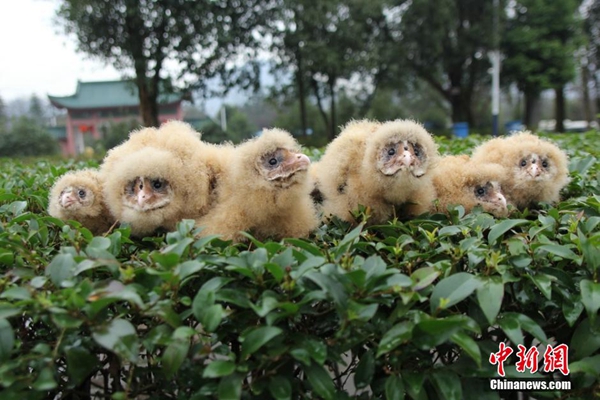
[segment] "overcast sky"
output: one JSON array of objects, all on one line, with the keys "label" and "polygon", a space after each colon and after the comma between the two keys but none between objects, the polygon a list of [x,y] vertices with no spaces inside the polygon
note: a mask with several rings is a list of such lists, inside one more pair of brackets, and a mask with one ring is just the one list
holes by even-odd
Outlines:
[{"label": "overcast sky", "polygon": [[[46,100],[48,95],[63,96],[74,94],[78,80],[85,81],[96,81],[120,79],[123,74],[105,63],[90,58],[84,54],[76,52],[75,38],[66,36],[60,27],[52,23],[59,4],[59,0],[0,0],[0,65],[0,97],[7,103],[17,99],[29,99],[33,93]],[[199,104],[210,115],[215,115],[224,101],[229,104],[243,104],[248,97],[237,90],[233,90],[224,98],[216,97]],[[273,82],[273,77],[266,77],[266,82]]]},{"label": "overcast sky", "polygon": [[45,98],[47,94],[56,95],[69,95],[75,92],[77,80],[100,80],[119,79],[122,75],[112,67],[101,62],[92,60],[81,54],[76,53],[74,39],[62,35],[59,27],[53,25],[53,18],[59,2],[53,0],[0,0],[0,75],[0,96],[5,102],[22,97],[30,97],[33,93]]}]

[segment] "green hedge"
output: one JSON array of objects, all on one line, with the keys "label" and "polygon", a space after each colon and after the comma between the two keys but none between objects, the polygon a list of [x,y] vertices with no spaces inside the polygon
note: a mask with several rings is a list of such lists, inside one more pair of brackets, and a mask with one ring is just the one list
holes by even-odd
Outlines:
[{"label": "green hedge", "polygon": [[[561,392],[526,392],[525,396],[589,399],[600,391],[600,285],[599,281],[600,249],[599,132],[553,138],[571,155],[572,181],[564,192],[565,200],[554,207],[543,205],[538,211],[515,212],[506,220],[477,212],[465,216],[459,206],[448,215],[428,215],[403,223],[395,221],[366,229],[334,221],[321,227],[309,240],[289,239],[283,241],[234,245],[212,237],[195,240],[193,221],[182,221],[175,232],[138,241],[130,239],[126,226],[103,237],[94,237],[83,227],[51,218],[45,213],[47,192],[53,180],[68,170],[97,165],[93,162],[29,163],[5,160],[0,168],[0,397],[4,399],[129,399],[288,398],[495,399],[515,394],[489,390],[489,379],[498,375],[488,359],[502,341],[513,347],[564,343],[569,345],[569,377],[557,372],[517,373],[514,353],[505,364],[507,377],[571,381],[572,390]],[[483,139],[473,136],[461,141],[440,139],[442,152],[466,152]]]}]

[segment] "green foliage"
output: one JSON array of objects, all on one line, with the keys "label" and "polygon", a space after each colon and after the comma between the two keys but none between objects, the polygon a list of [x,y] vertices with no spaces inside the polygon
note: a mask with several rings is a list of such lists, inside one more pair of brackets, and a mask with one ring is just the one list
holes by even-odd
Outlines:
[{"label": "green foliage", "polygon": [[[584,29],[589,41],[589,54],[592,60],[597,64],[599,57],[600,59],[600,0],[593,0],[588,3],[589,8],[587,10],[587,17],[584,24]],[[596,64],[595,71],[599,70]]]},{"label": "green foliage", "polygon": [[354,78],[358,75],[366,78],[381,68],[379,53],[385,46],[385,15],[386,1],[374,0],[369,2],[332,0],[316,3],[306,0],[281,0],[266,27],[274,38],[271,49],[277,56],[277,69],[292,70],[295,78],[289,85],[296,86],[296,98],[303,102],[309,94],[317,99],[316,105],[319,109],[319,114],[330,141],[335,135],[339,119],[335,107],[339,89],[337,85],[340,80]]},{"label": "green foliage", "polygon": [[247,115],[236,107],[227,106],[227,124],[226,135],[227,139],[235,143],[239,143],[245,139],[252,137],[258,130],[257,126],[251,123]]},{"label": "green foliage", "polygon": [[[318,114],[319,112],[317,107],[311,102],[306,102],[306,109],[307,119],[309,122],[307,129],[311,130],[313,134],[302,136],[302,127],[300,123],[299,106],[299,102],[296,101],[292,103],[280,106],[279,111],[274,121],[274,126],[280,127],[290,132],[306,143],[309,140],[316,139],[310,136],[313,135],[322,142],[320,143],[309,143],[317,147],[325,146],[327,142],[327,129],[323,121]],[[343,119],[340,121],[343,123]]]},{"label": "green foliage", "polygon": [[0,99],[0,118],[5,118],[7,117],[6,112],[6,105],[1,96]]},{"label": "green foliage", "polygon": [[[113,65],[118,69],[135,71],[135,81],[141,94],[140,103],[141,113],[145,126],[158,126],[158,106],[160,85],[171,86],[172,78],[186,77],[186,83],[193,83],[195,87],[206,89],[207,79],[220,74],[229,83],[239,78],[236,83],[250,79],[244,73],[257,73],[253,70],[234,71],[225,63],[245,47],[249,51],[257,46],[249,46],[255,39],[252,34],[254,26],[264,17],[264,13],[256,11],[258,1],[239,2],[234,4],[226,0],[183,1],[157,0],[144,1],[136,0],[119,0],[108,2],[100,2],[89,0],[63,0],[57,11],[57,19],[66,33],[76,36],[78,50],[94,57],[98,57]],[[167,72],[163,67],[166,57],[174,61]]]},{"label": "green foliage", "polygon": [[528,93],[538,93],[544,89],[560,87],[575,77],[575,68],[573,54],[578,44],[577,36],[579,32],[576,17],[576,13],[580,2],[575,0],[567,0],[559,2],[544,0],[518,0],[515,7],[515,16],[508,20],[502,46],[506,58],[503,62],[503,75],[510,81],[516,82],[521,90]]},{"label": "green foliage", "polygon": [[[489,61],[485,54],[493,48],[493,2],[488,1],[468,0],[458,2],[447,0],[438,1],[428,0],[415,0],[407,7],[398,7],[402,18],[397,18],[393,29],[397,32],[395,47],[396,51],[388,55],[393,59],[397,57],[397,53],[402,54],[415,74],[442,95],[452,108],[452,118],[453,122],[466,121],[473,125],[472,102],[477,86],[484,83],[488,78]],[[500,1],[501,7],[504,1]]]},{"label": "green foliage", "polygon": [[140,128],[140,124],[137,120],[133,119],[128,121],[112,122],[100,128],[103,137],[100,139],[99,144],[102,148],[102,150],[108,150],[124,142],[132,131]]},{"label": "green foliage", "polygon": [[6,112],[6,105],[3,99],[0,96],[0,134],[4,134],[6,132],[7,126],[7,122],[8,118]]},{"label": "green foliage", "polygon": [[213,143],[220,143],[226,141],[235,143],[239,143],[253,136],[259,129],[256,125],[251,122],[247,113],[243,110],[234,106],[226,105],[226,114],[227,120],[226,131],[223,131],[220,125],[213,121],[207,124],[201,128],[202,140]]},{"label": "green foliage", "polygon": [[[170,398],[191,399],[222,398],[423,399],[500,398],[500,394],[489,390],[488,379],[496,376],[496,368],[487,360],[504,340],[516,350],[516,344],[568,343],[573,392],[530,393],[533,397],[592,398],[599,384],[600,321],[597,317],[600,293],[600,211],[598,131],[580,135],[553,137],[571,156],[572,181],[565,190],[565,200],[555,206],[542,205],[540,210],[517,212],[502,220],[478,211],[465,216],[461,206],[446,214],[423,215],[413,220],[369,227],[352,227],[335,219],[324,225],[308,240],[295,239],[236,246],[213,237],[195,239],[193,221],[182,221],[173,233],[137,241],[130,238],[128,228],[120,228],[98,238],[76,223],[58,221],[44,213],[47,191],[53,180],[67,170],[81,168],[89,164],[68,162],[26,164],[5,160],[0,171],[0,384],[3,398]],[[467,152],[482,139],[474,135],[464,140],[437,139],[445,153]],[[557,374],[518,374],[514,354],[506,363],[507,377],[558,380]]]},{"label": "green foliage", "polygon": [[56,141],[39,122],[34,119],[23,116],[12,120],[4,132],[0,126],[0,157],[38,156],[43,155],[50,155],[58,152],[58,145]]},{"label": "green foliage", "polygon": [[204,126],[201,131],[202,136],[202,140],[207,142],[214,143],[220,143],[227,140],[227,136],[226,134],[217,123],[211,121],[211,122]]},{"label": "green foliage", "polygon": [[46,117],[44,107],[39,97],[35,94],[30,97],[29,111],[28,114],[33,120],[39,124],[45,123]]}]

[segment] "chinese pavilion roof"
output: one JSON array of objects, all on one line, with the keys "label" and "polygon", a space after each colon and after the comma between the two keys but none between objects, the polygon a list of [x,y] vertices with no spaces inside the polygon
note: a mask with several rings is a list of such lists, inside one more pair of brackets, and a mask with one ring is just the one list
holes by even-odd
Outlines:
[{"label": "chinese pavilion roof", "polygon": [[[86,82],[78,81],[77,88],[75,94],[62,97],[47,95],[52,104],[59,108],[76,109],[110,108],[115,107],[133,107],[139,105],[138,90],[133,81],[117,80],[113,81],[98,81]],[[159,104],[169,104],[178,102],[182,100],[183,94],[168,93],[170,94],[160,94],[158,100]]]}]

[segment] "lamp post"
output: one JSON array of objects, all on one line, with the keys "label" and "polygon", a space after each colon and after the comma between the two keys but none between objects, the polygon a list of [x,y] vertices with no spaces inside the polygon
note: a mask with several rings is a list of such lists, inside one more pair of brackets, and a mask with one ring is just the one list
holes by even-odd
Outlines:
[{"label": "lamp post", "polygon": [[224,103],[223,104],[220,111],[221,127],[221,128],[225,133],[227,130],[227,124],[226,107]]},{"label": "lamp post", "polygon": [[492,63],[492,126],[493,136],[498,136],[498,123],[500,103],[500,89],[499,85],[500,77],[500,54],[499,50],[495,50],[490,54],[490,58]]},{"label": "lamp post", "polygon": [[500,103],[500,56],[498,31],[499,27],[498,21],[499,17],[499,0],[493,0],[493,50],[490,54],[490,57],[492,65],[492,128],[493,136],[498,136],[499,132],[498,127],[498,123]]}]

